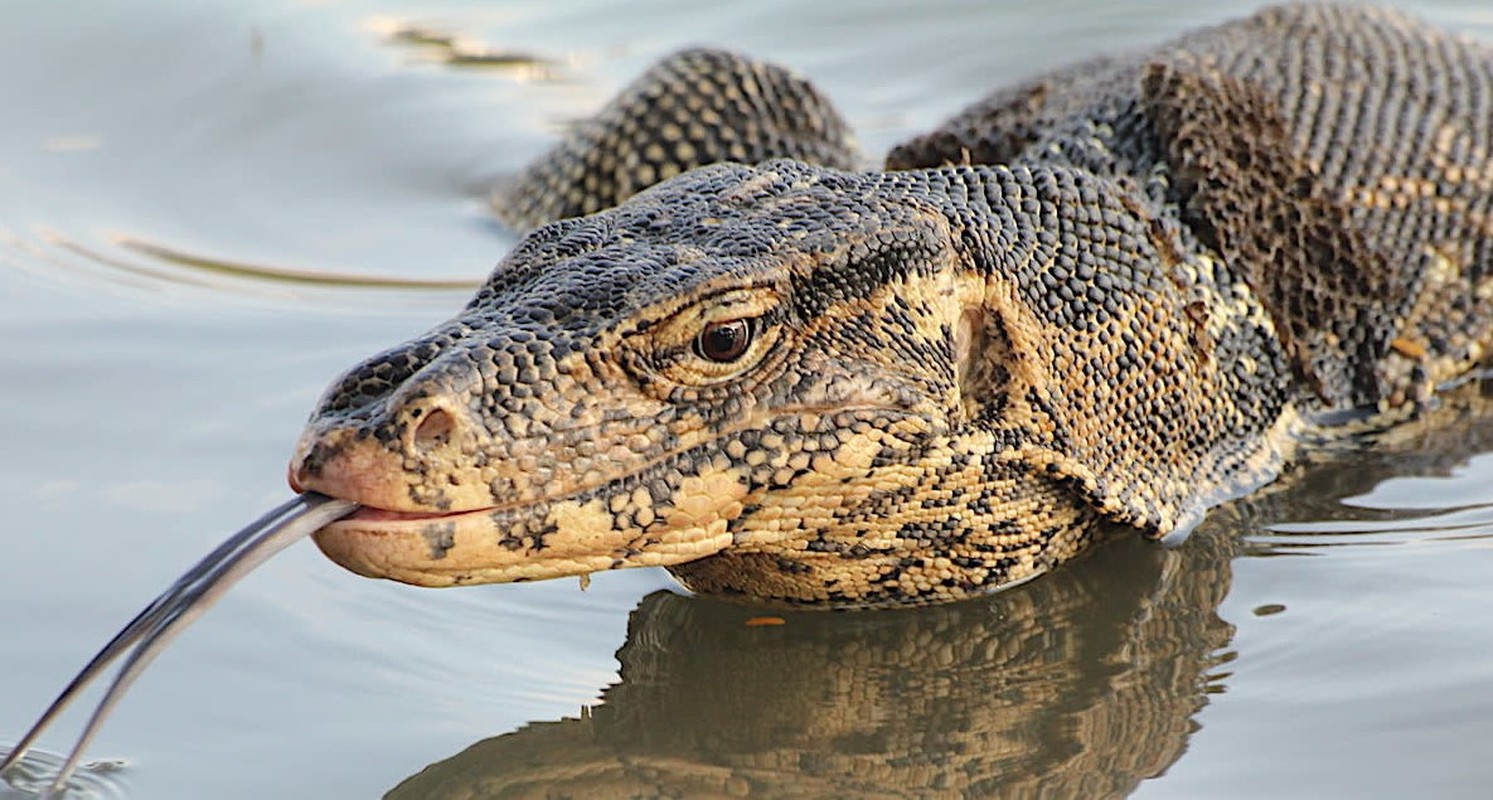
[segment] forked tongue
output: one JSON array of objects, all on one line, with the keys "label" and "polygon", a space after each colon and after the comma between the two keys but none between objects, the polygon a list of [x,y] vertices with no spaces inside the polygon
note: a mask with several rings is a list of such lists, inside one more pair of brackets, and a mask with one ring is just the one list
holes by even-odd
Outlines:
[{"label": "forked tongue", "polygon": [[0,779],[18,767],[39,736],[87,685],[118,660],[124,659],[57,774],[38,796],[42,800],[62,795],[85,750],[128,687],[179,632],[203,613],[236,583],[271,556],[322,527],[357,510],[358,504],[308,492],[270,511],[227,539],[177,580],[130,621],[79,672],[0,763]]}]

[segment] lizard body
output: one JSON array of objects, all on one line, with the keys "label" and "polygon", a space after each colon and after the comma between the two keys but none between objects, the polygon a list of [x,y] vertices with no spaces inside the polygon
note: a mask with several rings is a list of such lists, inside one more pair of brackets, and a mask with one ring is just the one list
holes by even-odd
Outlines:
[{"label": "lizard body", "polygon": [[[360,502],[364,510],[317,533],[323,552],[358,573],[426,585],[532,580],[631,566],[665,566],[695,591],[814,606],[866,606],[951,600],[1026,580],[1079,553],[1109,531],[1130,529],[1155,539],[1184,533],[1208,507],[1270,481],[1306,432],[1351,413],[1389,421],[1431,402],[1437,387],[1475,369],[1493,344],[1493,57],[1488,48],[1381,9],[1291,5],[1191,35],[1138,56],[1093,60],[996,93],[931,133],[893,149],[884,171],[844,171],[854,152],[839,118],[807,85],[733,56],[689,51],[662,65],[498,197],[521,227],[620,201],[620,206],[539,226],[512,251],[462,312],[426,335],[367,360],[331,386],[314,413],[291,465],[292,485]],[[756,164],[708,164],[741,156],[793,155]],[[630,196],[645,177],[680,175]]]}]

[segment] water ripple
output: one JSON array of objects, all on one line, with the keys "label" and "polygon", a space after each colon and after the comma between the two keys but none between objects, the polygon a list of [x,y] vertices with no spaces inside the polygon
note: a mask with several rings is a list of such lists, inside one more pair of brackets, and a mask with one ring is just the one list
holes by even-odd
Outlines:
[{"label": "water ripple", "polygon": [[[39,797],[57,774],[64,760],[62,756],[33,748],[10,772],[0,778],[0,800],[20,800]],[[100,760],[85,763],[76,770],[67,784],[68,788],[63,797],[67,800],[102,800],[127,797],[125,775],[126,763],[119,760]],[[0,760],[10,752],[10,747],[0,746]]]}]

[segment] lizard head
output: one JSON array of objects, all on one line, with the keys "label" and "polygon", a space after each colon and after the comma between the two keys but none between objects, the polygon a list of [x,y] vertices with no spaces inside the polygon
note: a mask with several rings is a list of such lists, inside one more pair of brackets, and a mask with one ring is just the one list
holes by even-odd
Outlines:
[{"label": "lizard head", "polygon": [[[946,599],[1028,578],[1080,547],[1093,530],[1091,510],[1047,456],[1024,440],[1052,429],[1051,420],[1029,421],[1001,395],[1006,383],[1041,380],[999,360],[1014,345],[984,310],[992,292],[947,197],[968,191],[955,172],[857,174],[778,160],[755,168],[720,164],[665,182],[604,213],[543,226],[523,240],[457,316],[422,336],[369,359],[339,378],[319,401],[289,467],[293,486],[359,502],[362,510],[317,532],[316,541],[329,558],[358,573],[429,586],[533,580],[632,566],[667,566],[692,589],[803,603],[860,604]],[[997,431],[992,419],[1018,420]]]},{"label": "lizard head", "polygon": [[320,531],[316,540],[330,557],[356,572],[428,586],[550,578],[634,565],[674,565],[720,553],[743,537],[745,517],[772,508],[769,527],[793,528],[790,512],[764,498],[801,491],[802,515],[832,516],[835,495],[808,487],[862,477],[876,464],[946,426],[959,401],[943,311],[958,304],[948,223],[936,210],[874,192],[865,177],[779,161],[761,168],[715,166],[662,185],[607,213],[551,224],[529,235],[501,264],[460,314],[421,337],[374,356],[346,373],[322,397],[298,444],[290,472],[294,487],[358,501],[365,509]]}]

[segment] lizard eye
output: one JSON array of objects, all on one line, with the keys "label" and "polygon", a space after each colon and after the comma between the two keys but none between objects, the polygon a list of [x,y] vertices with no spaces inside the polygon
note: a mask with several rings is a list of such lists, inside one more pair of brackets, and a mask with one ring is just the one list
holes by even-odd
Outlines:
[{"label": "lizard eye", "polygon": [[755,327],[753,319],[735,319],[708,323],[696,338],[694,344],[695,353],[705,359],[719,363],[729,363],[741,357],[748,349],[752,342]]}]

